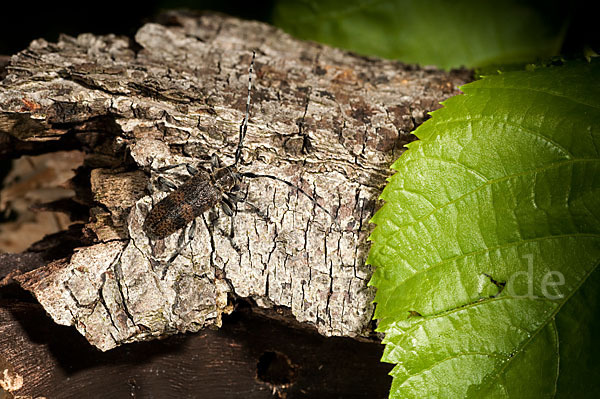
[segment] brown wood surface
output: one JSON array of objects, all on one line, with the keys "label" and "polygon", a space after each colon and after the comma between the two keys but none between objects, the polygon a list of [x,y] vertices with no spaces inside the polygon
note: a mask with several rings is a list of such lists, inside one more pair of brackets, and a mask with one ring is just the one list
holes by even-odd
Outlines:
[{"label": "brown wood surface", "polygon": [[[28,397],[67,398],[267,398],[277,397],[300,398],[385,398],[392,378],[387,375],[392,366],[378,362],[384,346],[375,343],[358,342],[349,338],[325,338],[317,333],[255,314],[246,306],[226,318],[221,329],[207,329],[195,334],[178,335],[162,340],[132,344],[103,353],[93,347],[73,329],[55,325],[37,303],[0,299],[0,368],[9,370],[9,375],[17,374],[23,378],[22,388],[12,394]],[[2,394],[0,388],[0,398],[11,398]],[[259,371],[258,367],[261,356],[263,360]]]}]

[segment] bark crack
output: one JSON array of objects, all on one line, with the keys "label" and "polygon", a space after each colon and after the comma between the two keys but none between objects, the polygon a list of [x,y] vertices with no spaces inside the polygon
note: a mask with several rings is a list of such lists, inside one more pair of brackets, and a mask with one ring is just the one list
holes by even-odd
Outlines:
[{"label": "bark crack", "polygon": [[[92,203],[95,218],[85,227],[97,235],[98,241],[80,245],[73,258],[65,260],[66,272],[40,273],[34,292],[52,317],[64,324],[72,319],[89,339],[104,350],[123,343],[219,323],[218,312],[227,306],[227,293],[252,297],[259,307],[290,306],[296,319],[313,324],[322,335],[369,335],[373,293],[367,286],[371,270],[366,264],[368,225],[393,162],[406,132],[469,79],[470,72],[425,70],[386,60],[368,59],[325,46],[298,40],[268,25],[221,16],[169,13],[169,26],[146,24],[135,33],[135,42],[115,36],[82,35],[76,38],[61,37],[58,44],[38,40],[27,50],[12,56],[6,77],[0,84],[0,119],[8,135],[28,151],[44,152],[63,143],[86,150],[87,177],[75,187],[84,203]],[[183,163],[205,164],[213,153],[233,164],[237,147],[238,130],[246,107],[249,63],[253,49],[256,53],[248,128],[242,148],[243,158],[237,165],[245,204],[232,220],[216,210],[207,211],[198,222],[198,234],[182,245],[174,235],[151,241],[141,227],[158,194],[147,195],[147,172],[135,185],[126,174]],[[133,323],[138,332],[130,338],[112,328]],[[108,317],[98,317],[100,299],[106,308],[116,310]],[[191,276],[216,275],[207,286]],[[72,276],[81,286],[63,284]],[[116,263],[111,263],[117,250],[123,253]],[[94,274],[80,271],[96,268]]]},{"label": "bark crack", "polygon": [[129,299],[127,294],[126,296],[124,290],[128,289],[123,280],[123,274],[121,262],[121,257],[122,253],[119,254],[119,259],[115,262],[114,267],[115,280],[117,285],[118,291],[120,295],[121,299],[121,303],[125,314],[134,327],[136,325],[133,316],[128,307]]}]

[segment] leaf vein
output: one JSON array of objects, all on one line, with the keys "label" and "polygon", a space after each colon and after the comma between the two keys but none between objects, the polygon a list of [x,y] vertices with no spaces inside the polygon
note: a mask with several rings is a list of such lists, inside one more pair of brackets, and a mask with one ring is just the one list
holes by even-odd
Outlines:
[{"label": "leaf vein", "polygon": [[[489,87],[484,86],[482,87],[475,87],[466,89],[485,91],[484,90],[494,91],[495,90],[515,91],[530,92],[544,94],[550,96],[567,100],[574,103],[578,105],[585,106],[593,109],[600,110],[600,106],[596,104],[586,103],[570,97],[566,95],[555,92],[537,89],[530,87]],[[472,94],[470,93],[464,93],[467,94]]]},{"label": "leaf vein", "polygon": [[401,282],[392,290],[392,294],[388,296],[384,305],[387,305],[389,300],[394,296],[393,293],[401,289],[408,282],[420,275],[428,272],[441,266],[452,262],[456,260],[491,252],[523,244],[546,240],[568,238],[581,237],[600,238],[600,234],[578,233],[574,233],[572,234],[552,235],[533,238],[534,239],[520,240],[491,247],[487,247],[480,250],[461,254],[444,260],[432,265],[428,268],[422,269],[413,274],[409,277]]},{"label": "leaf vein", "polygon": [[506,360],[509,356],[504,356],[497,354],[489,352],[463,352],[456,354],[440,360],[433,363],[428,367],[418,371],[418,372],[410,375],[406,378],[404,380],[398,387],[402,387],[407,381],[432,369],[445,362],[462,357],[466,357],[471,356],[471,357],[480,356],[485,356],[494,357],[502,360]]},{"label": "leaf vein", "polygon": [[526,133],[539,138],[543,141],[550,144],[562,153],[566,155],[570,158],[576,158],[573,154],[563,146],[554,140],[531,128],[521,125],[503,120],[492,115],[477,117],[458,118],[439,120],[440,119],[434,120],[436,127],[443,125],[448,125],[455,123],[489,120],[501,124],[517,128],[524,131]]},{"label": "leaf vein", "polygon": [[[438,211],[456,203],[472,194],[477,193],[487,186],[493,185],[493,184],[510,180],[514,178],[521,177],[549,170],[551,169],[569,165],[580,162],[583,163],[600,163],[600,159],[570,159],[561,162],[557,162],[534,169],[530,169],[525,171],[504,176],[495,179],[489,180],[481,185],[446,203],[439,207],[437,207],[427,214],[410,222],[405,224],[399,225],[399,230],[393,233],[395,234],[400,230],[404,228],[408,228],[418,223],[423,221]],[[387,242],[391,236],[387,238],[383,242]]]},{"label": "leaf vein", "polygon": [[[600,262],[594,266],[572,291],[565,298],[559,306],[547,317],[546,322],[542,323],[538,329],[527,339],[523,341],[521,345],[516,348],[515,352],[523,353],[522,349],[538,335],[546,326],[550,320],[554,320],[557,314],[562,308],[567,301],[576,293],[581,286],[597,268],[597,267]],[[496,381],[500,376],[503,371],[507,368],[518,355],[515,355],[509,359],[500,369],[496,375],[488,382]]]}]

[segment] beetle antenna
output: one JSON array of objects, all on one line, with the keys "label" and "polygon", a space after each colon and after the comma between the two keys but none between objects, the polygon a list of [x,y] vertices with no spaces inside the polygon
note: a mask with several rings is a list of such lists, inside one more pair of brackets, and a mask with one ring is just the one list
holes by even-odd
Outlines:
[{"label": "beetle antenna", "polygon": [[327,214],[341,231],[341,226],[337,220],[328,210],[318,203],[316,199],[304,190],[297,186],[292,183],[280,178],[274,176],[254,173],[250,172],[246,172],[241,174],[242,176],[252,178],[267,178],[282,182],[296,190],[304,195],[315,204],[315,206],[319,208]]},{"label": "beetle antenna", "polygon": [[237,165],[241,157],[241,151],[243,146],[243,142],[246,134],[249,116],[250,102],[251,98],[252,80],[252,75],[254,66],[255,56],[255,50],[252,53],[252,58],[249,69],[248,89],[248,93],[246,105],[245,115],[239,130],[239,139],[238,146],[236,150],[234,166]]}]

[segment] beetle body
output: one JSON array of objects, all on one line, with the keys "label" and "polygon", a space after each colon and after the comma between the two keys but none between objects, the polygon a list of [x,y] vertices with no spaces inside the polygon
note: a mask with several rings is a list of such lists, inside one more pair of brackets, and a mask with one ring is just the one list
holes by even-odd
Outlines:
[{"label": "beetle body", "polygon": [[143,230],[151,239],[162,239],[184,227],[194,219],[221,202],[224,194],[231,191],[239,179],[234,166],[215,169],[214,174],[202,169],[166,197],[156,204],[148,214],[143,225]]}]

